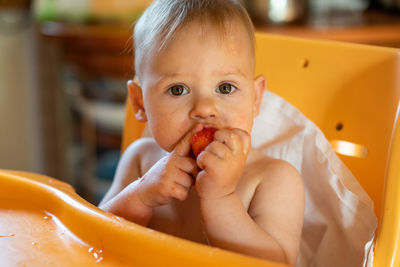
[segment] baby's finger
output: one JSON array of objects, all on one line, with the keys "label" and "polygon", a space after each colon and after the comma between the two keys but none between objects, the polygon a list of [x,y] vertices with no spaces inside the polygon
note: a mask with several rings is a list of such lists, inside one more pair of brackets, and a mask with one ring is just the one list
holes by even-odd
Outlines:
[{"label": "baby's finger", "polygon": [[186,199],[188,195],[189,189],[180,184],[177,183],[176,182],[172,188],[172,197],[176,198],[177,199],[182,201]]},{"label": "baby's finger", "polygon": [[181,170],[186,173],[190,173],[190,174],[194,173],[198,170],[198,166],[197,165],[196,160],[190,157],[180,157],[178,158],[177,159],[176,166]]},{"label": "baby's finger", "polygon": [[249,133],[243,130],[238,128],[235,128],[231,130],[241,139],[242,149],[243,147],[243,152],[246,156],[250,150],[251,146],[251,137]]},{"label": "baby's finger", "polygon": [[217,131],[215,134],[214,139],[219,142],[227,146],[232,152],[235,155],[242,152],[243,150],[242,142],[241,138],[232,130],[224,129],[223,130]]},{"label": "baby's finger", "polygon": [[194,184],[194,180],[190,175],[186,174],[185,176],[181,176],[180,178],[175,181],[175,184],[179,185],[183,187],[187,190],[189,190],[192,186]]},{"label": "baby's finger", "polygon": [[[187,157],[179,157],[179,161],[177,166],[186,176],[184,175],[183,178],[179,178],[176,182],[182,185],[187,188],[191,187],[193,183],[193,179],[198,175],[199,169],[196,162],[193,158]],[[185,178],[184,177],[188,177],[187,179]]]},{"label": "baby's finger", "polygon": [[218,174],[215,172],[218,171],[214,168],[220,166],[222,160],[220,158],[213,154],[208,151],[203,151],[203,152],[199,154],[196,161],[200,169],[205,171],[214,176],[214,175]]},{"label": "baby's finger", "polygon": [[228,146],[218,141],[214,141],[206,147],[205,150],[215,155],[219,158],[222,159],[226,159],[229,153],[231,153],[230,147],[229,149]]},{"label": "baby's finger", "polygon": [[191,129],[178,143],[175,147],[173,151],[176,155],[183,156],[187,156],[190,154],[191,150],[191,142],[193,137],[195,133],[199,131],[204,126],[198,125],[197,125]]},{"label": "baby's finger", "polygon": [[197,168],[196,160],[190,157],[184,157],[178,156],[173,160],[175,160],[174,164],[176,167],[184,172],[188,173],[192,173],[194,169],[198,169]]}]

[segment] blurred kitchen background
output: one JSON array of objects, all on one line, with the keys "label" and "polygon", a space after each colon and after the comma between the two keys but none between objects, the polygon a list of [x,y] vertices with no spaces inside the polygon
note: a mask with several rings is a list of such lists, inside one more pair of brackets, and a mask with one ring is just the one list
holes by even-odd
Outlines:
[{"label": "blurred kitchen background", "polygon": [[[131,33],[134,21],[152,0],[0,0],[0,169],[15,169],[45,174],[71,184],[80,195],[96,205],[111,183],[120,155],[121,138],[126,92],[126,81],[134,76]],[[400,0],[241,0],[251,15],[258,31],[310,38],[334,40],[400,48]]]}]

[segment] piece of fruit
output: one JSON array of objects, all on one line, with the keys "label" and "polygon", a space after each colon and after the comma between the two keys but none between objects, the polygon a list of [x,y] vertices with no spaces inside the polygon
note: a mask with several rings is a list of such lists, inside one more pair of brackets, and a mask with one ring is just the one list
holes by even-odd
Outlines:
[{"label": "piece of fruit", "polygon": [[195,134],[192,139],[192,145],[191,143],[193,153],[196,158],[214,139],[214,135],[217,130],[218,129],[212,128],[205,128]]}]

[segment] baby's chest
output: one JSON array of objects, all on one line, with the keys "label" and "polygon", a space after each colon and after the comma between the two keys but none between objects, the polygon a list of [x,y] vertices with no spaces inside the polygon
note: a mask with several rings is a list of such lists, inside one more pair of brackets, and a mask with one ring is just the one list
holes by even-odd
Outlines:
[{"label": "baby's chest", "polygon": [[[200,202],[193,187],[189,193],[188,198],[184,201],[173,200],[167,205],[156,208],[153,211],[153,215],[149,224],[148,227],[161,232],[200,243],[207,244],[207,240],[204,234],[204,230],[201,223]],[[243,186],[238,185],[236,192],[241,199],[245,209],[248,209],[251,201],[252,194],[249,194],[249,190],[243,190]]]},{"label": "baby's chest", "polygon": [[194,191],[189,193],[189,197],[184,201],[172,200],[168,205],[162,206],[154,209],[152,218],[148,226],[149,227],[155,230],[200,243],[207,244],[206,238],[203,234],[203,229],[201,223],[201,217],[199,203]]}]

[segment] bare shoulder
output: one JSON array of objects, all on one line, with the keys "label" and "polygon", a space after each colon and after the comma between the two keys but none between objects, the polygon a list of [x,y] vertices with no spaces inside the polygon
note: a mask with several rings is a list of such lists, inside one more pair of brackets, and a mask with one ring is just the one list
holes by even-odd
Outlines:
[{"label": "bare shoulder", "polygon": [[147,149],[155,149],[159,148],[154,139],[150,137],[145,137],[138,139],[129,145],[125,151],[124,154],[128,153],[128,154],[132,153],[133,154],[143,154],[141,153],[146,152]]},{"label": "bare shoulder", "polygon": [[280,185],[284,187],[298,186],[303,187],[303,182],[301,176],[294,166],[288,162],[283,160],[271,158],[259,151],[253,150],[249,155],[249,159],[247,164],[249,168],[255,171],[253,175],[257,177],[257,187],[261,186],[265,184],[276,186]]},{"label": "bare shoulder", "polygon": [[[261,204],[256,200],[259,199],[264,203],[267,198],[269,203],[276,202],[283,204],[290,199],[292,203],[298,201],[303,202],[304,198],[304,187],[303,180],[300,174],[293,165],[286,161],[265,156],[258,164],[262,166],[259,170],[258,182],[255,193],[253,197],[253,204]],[[257,210],[257,206],[253,205],[253,209]],[[263,208],[264,205],[258,205]]]},{"label": "bare shoulder", "polygon": [[260,185],[264,183],[273,184],[277,186],[281,185],[282,186],[288,189],[292,187],[303,186],[303,182],[300,174],[295,167],[288,162],[283,160],[266,157],[263,170],[262,171],[262,178],[260,181]]},{"label": "bare shoulder", "polygon": [[125,169],[136,168],[135,172],[140,176],[141,176],[157,162],[165,153],[158,145],[153,138],[148,137],[144,137],[137,140],[130,145],[123,154],[121,158],[121,162],[120,163],[121,167]]}]

